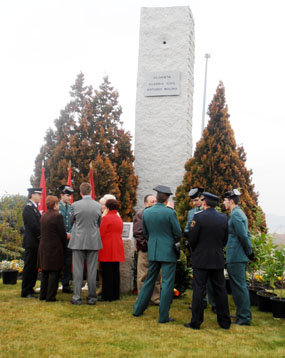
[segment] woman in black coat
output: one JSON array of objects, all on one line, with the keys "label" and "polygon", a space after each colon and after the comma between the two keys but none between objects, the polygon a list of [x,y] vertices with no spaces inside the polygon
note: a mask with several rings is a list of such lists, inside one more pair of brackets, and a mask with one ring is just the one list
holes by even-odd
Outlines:
[{"label": "woman in black coat", "polygon": [[64,248],[67,237],[64,225],[63,216],[58,211],[59,205],[57,196],[48,196],[46,199],[47,212],[41,216],[40,227],[41,234],[38,254],[39,260],[39,266],[42,271],[42,276],[40,294],[40,300],[45,300],[48,302],[56,301],[56,297],[60,273],[63,267],[64,261]]}]

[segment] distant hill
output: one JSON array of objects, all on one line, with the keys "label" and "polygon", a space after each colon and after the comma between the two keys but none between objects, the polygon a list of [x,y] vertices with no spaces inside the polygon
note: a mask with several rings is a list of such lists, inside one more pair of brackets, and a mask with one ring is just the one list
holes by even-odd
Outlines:
[{"label": "distant hill", "polygon": [[275,234],[277,233],[273,234],[274,242],[275,245],[285,245],[285,234]]},{"label": "distant hill", "polygon": [[285,217],[271,214],[266,214],[266,220],[267,226],[269,230],[269,233],[274,234],[272,233],[280,234],[284,234],[285,236]]}]

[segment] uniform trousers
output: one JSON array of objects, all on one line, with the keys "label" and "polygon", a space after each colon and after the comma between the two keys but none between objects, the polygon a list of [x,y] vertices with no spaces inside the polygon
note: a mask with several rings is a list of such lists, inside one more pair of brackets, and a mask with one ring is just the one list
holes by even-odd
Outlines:
[{"label": "uniform trousers", "polygon": [[[149,263],[148,258],[148,252],[146,252],[138,251],[137,272],[137,284],[138,294],[139,294],[144,282],[145,282],[147,276]],[[150,300],[151,300],[151,302],[155,304],[159,304],[160,298],[160,288],[161,274],[160,271],[155,282],[154,290]]]},{"label": "uniform trousers", "polygon": [[216,303],[217,317],[218,324],[223,328],[229,328],[231,323],[229,311],[228,300],[227,294],[225,286],[224,269],[193,269],[194,278],[193,283],[192,313],[191,326],[199,329],[204,319],[203,299],[206,288],[207,281],[209,278],[213,288],[214,299]]},{"label": "uniform trousers", "polygon": [[30,294],[34,293],[33,287],[35,286],[37,278],[38,273],[37,262],[38,247],[32,247],[28,248],[25,248],[24,257],[24,265],[22,282],[22,286],[21,297],[25,297]]},{"label": "uniform trousers", "polygon": [[88,275],[88,295],[87,300],[91,302],[91,301],[96,302],[97,298],[96,291],[97,264],[98,256],[98,250],[77,250],[73,249],[72,252],[73,276],[73,286],[74,292],[72,300],[80,302],[82,301],[81,296],[81,290],[83,278],[84,260],[86,260]]},{"label": "uniform trousers", "polygon": [[231,291],[232,289],[232,296],[236,307],[236,311],[237,321],[242,322],[240,323],[250,324],[251,319],[251,315],[249,294],[246,282],[246,263],[227,263],[227,268],[229,276]]},{"label": "uniform trousers", "polygon": [[137,300],[134,306],[133,314],[136,316],[141,316],[148,305],[153,292],[156,280],[160,270],[162,271],[162,277],[161,290],[159,310],[159,316],[158,323],[164,323],[169,321],[169,311],[173,298],[173,293],[174,287],[176,266],[176,262],[171,262],[149,261],[148,273]]},{"label": "uniform trousers", "polygon": [[40,292],[40,300],[52,301],[56,301],[56,296],[58,288],[59,276],[60,272],[58,271],[49,271],[43,270],[42,273],[41,285]]},{"label": "uniform trousers", "polygon": [[102,270],[102,299],[105,300],[110,301],[119,300],[120,298],[120,277],[119,262],[100,262]]},{"label": "uniform trousers", "polygon": [[72,250],[67,247],[65,247],[64,254],[64,271],[62,280],[62,285],[63,289],[69,289],[70,287],[70,282],[72,279],[72,271],[71,273],[72,267]]}]

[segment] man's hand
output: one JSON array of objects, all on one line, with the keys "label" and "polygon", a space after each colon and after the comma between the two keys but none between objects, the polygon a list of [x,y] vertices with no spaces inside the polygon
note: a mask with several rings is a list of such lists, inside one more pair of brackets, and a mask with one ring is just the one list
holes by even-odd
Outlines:
[{"label": "man's hand", "polygon": [[174,244],[174,248],[176,253],[176,258],[179,259],[180,257],[180,242],[178,242]]},{"label": "man's hand", "polygon": [[251,254],[247,255],[250,261],[255,261],[256,259],[254,253],[252,252]]}]

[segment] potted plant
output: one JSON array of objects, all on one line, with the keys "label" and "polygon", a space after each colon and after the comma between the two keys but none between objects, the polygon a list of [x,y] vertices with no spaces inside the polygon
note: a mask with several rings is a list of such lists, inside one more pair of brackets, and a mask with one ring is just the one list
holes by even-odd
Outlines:
[{"label": "potted plant", "polygon": [[5,260],[0,262],[0,268],[2,275],[3,284],[16,284],[17,282],[18,273],[22,273],[24,264],[23,260],[17,260],[7,261]]},{"label": "potted plant", "polygon": [[254,260],[249,262],[248,267],[248,287],[251,305],[258,306],[258,301],[257,292],[264,289],[264,282],[262,269],[264,262],[266,258],[267,246],[267,235],[263,233],[257,232],[251,235],[252,248],[255,256]]},{"label": "potted plant", "polygon": [[265,312],[272,312],[272,302],[271,297],[278,296],[274,292],[274,286],[275,276],[276,262],[275,253],[276,245],[274,245],[273,240],[269,235],[268,237],[267,244],[264,248],[263,257],[264,255],[264,264],[262,268],[264,275],[263,273],[264,282],[270,290],[257,291],[258,301],[258,310]]},{"label": "potted plant", "polygon": [[272,280],[274,288],[278,288],[277,293],[277,297],[271,297],[272,305],[272,313],[275,318],[285,318],[285,299],[284,295],[285,283],[285,246],[283,245],[278,249],[274,249],[274,267],[272,273]]}]

